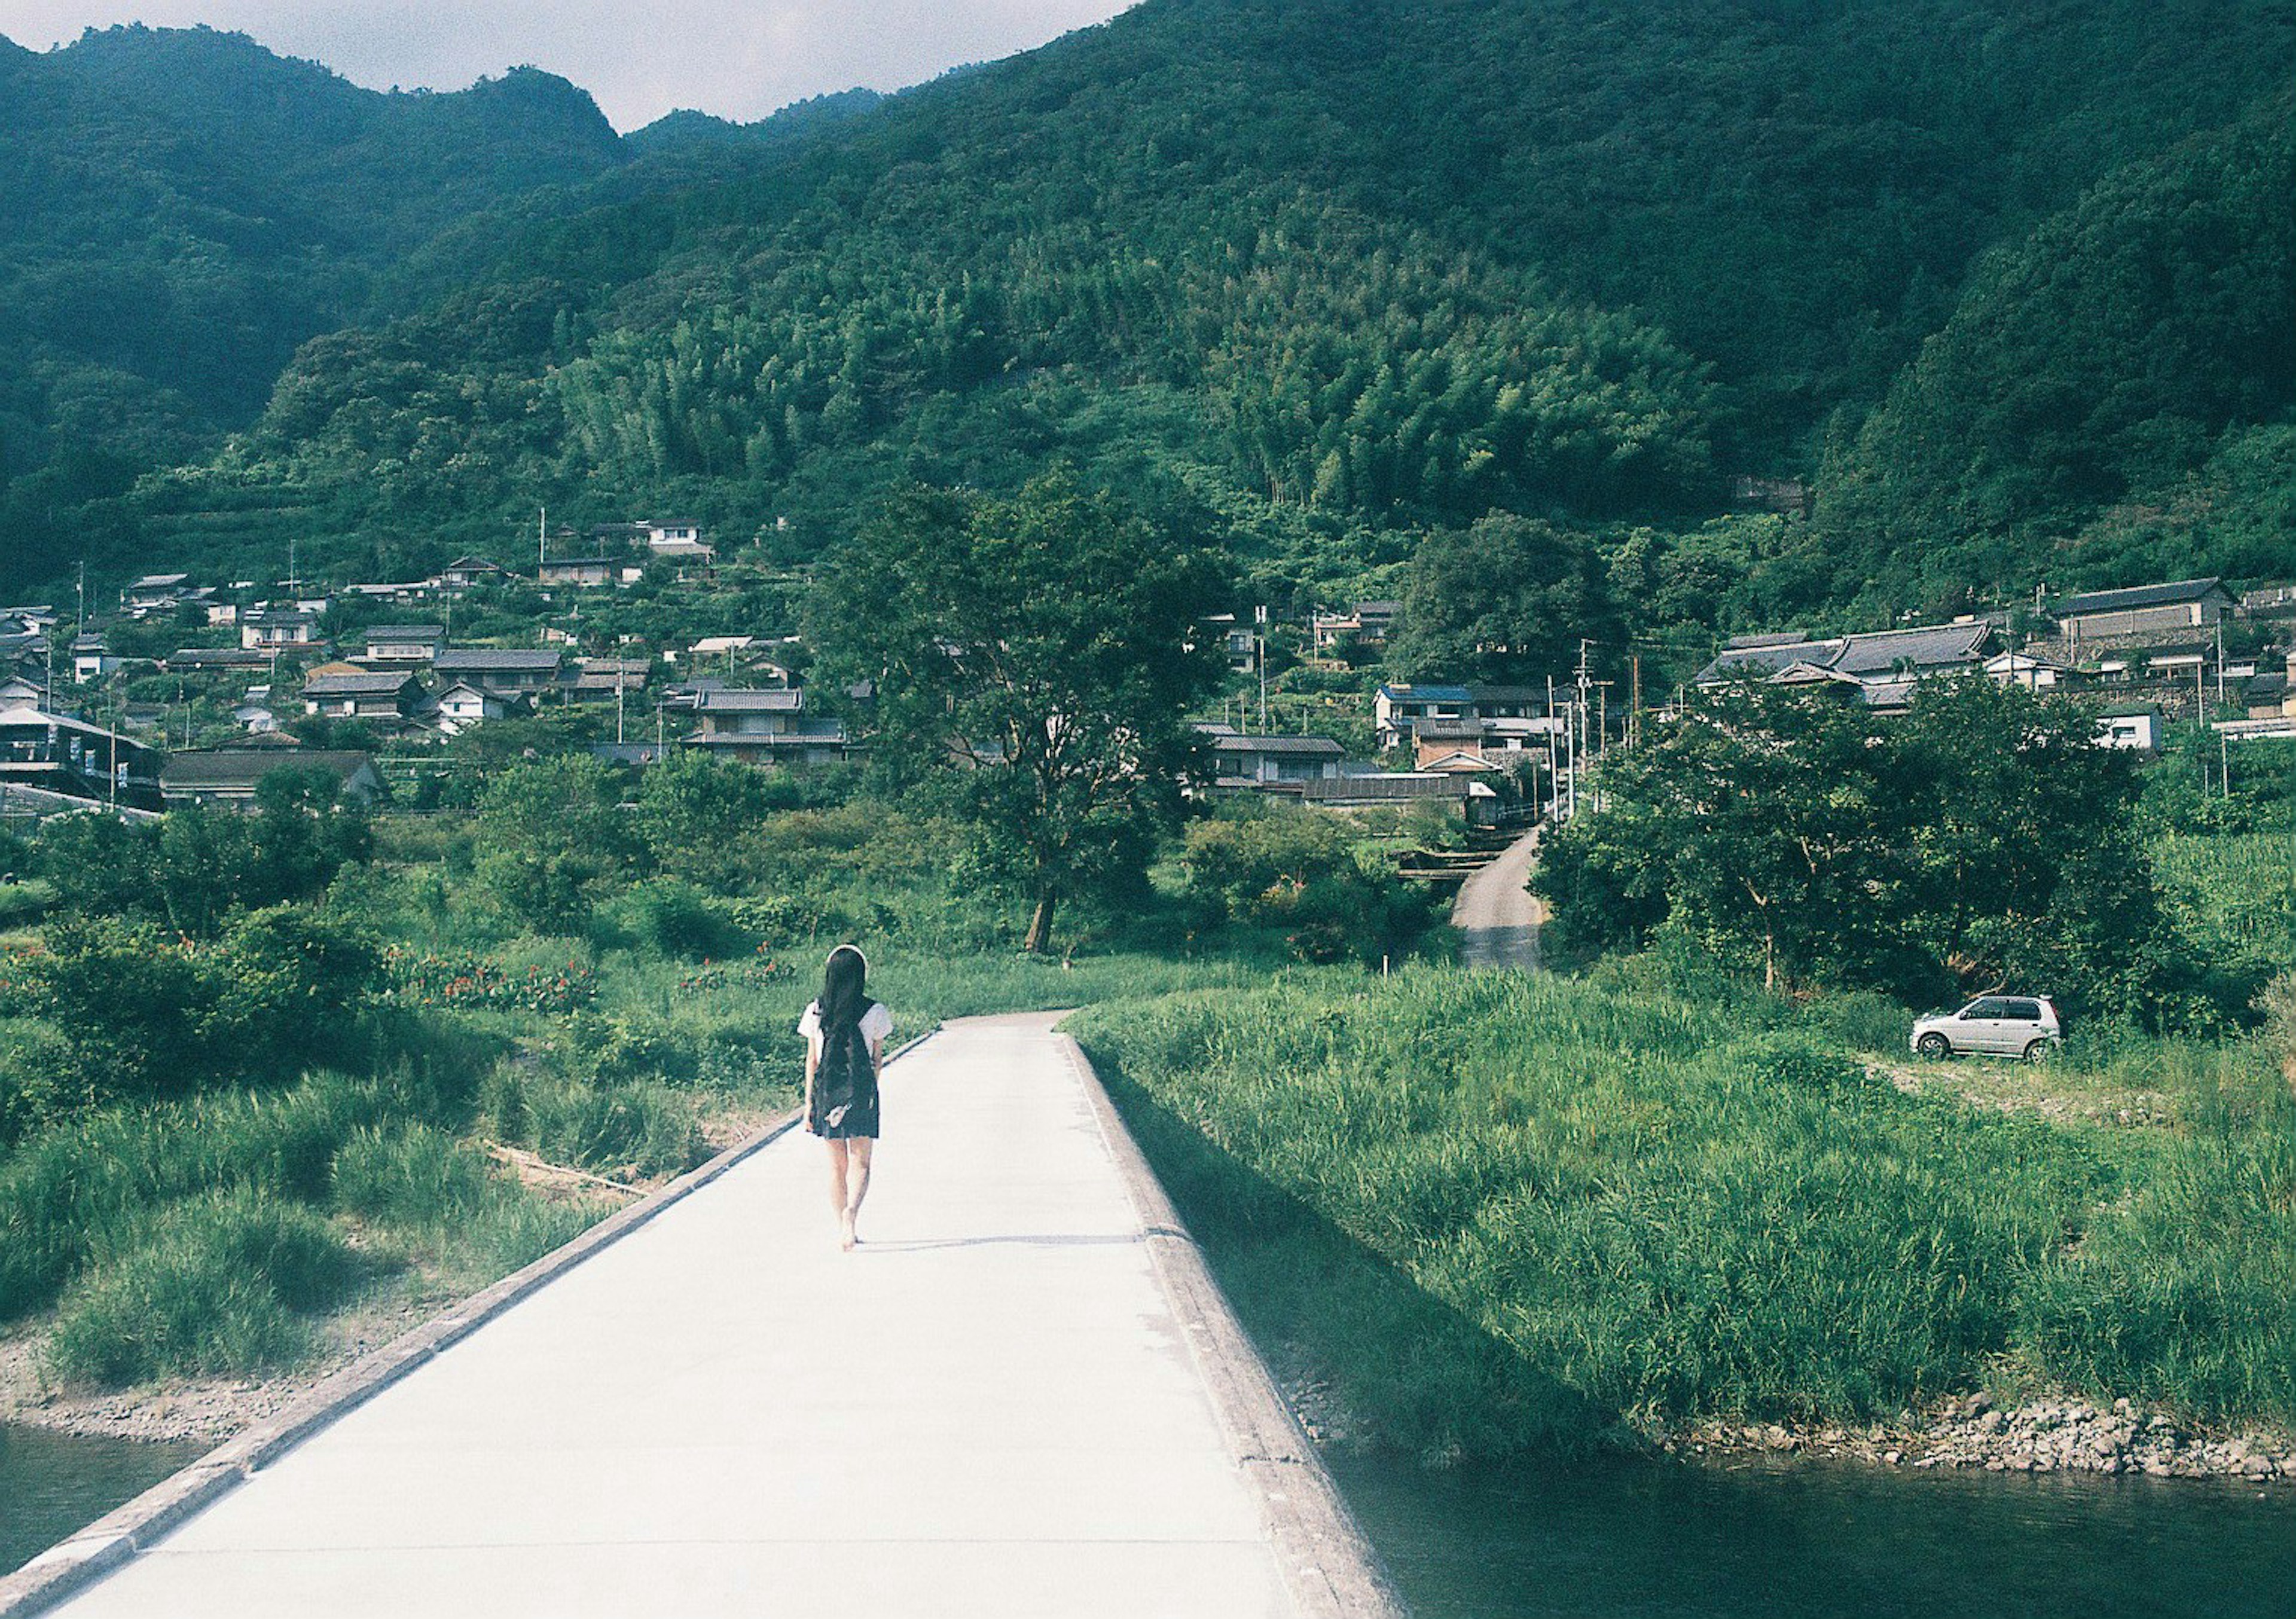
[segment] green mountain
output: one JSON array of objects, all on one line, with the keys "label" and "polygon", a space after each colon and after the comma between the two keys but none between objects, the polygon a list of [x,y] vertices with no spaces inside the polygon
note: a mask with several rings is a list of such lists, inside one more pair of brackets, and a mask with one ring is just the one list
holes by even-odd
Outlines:
[{"label": "green mountain", "polygon": [[[1004,487],[1057,457],[1222,523],[1270,581],[1312,591],[1407,555],[1419,534],[1504,509],[1578,527],[1706,620],[1890,604],[2147,562],[2214,563],[2211,534],[2040,551],[2035,526],[2107,524],[2132,490],[2263,478],[2284,395],[2263,331],[2284,322],[2272,136],[2296,60],[2296,21],[2273,4],[2071,0],[1151,0],[1107,26],[878,104],[834,103],[768,136],[678,119],[590,160],[570,137],[504,181],[495,204],[383,225],[348,259],[391,264],[397,320],[311,332],[255,421],[217,458],[81,509],[76,533],[116,564],[266,556],[284,526],[373,567],[504,539],[540,501],[571,518],[677,505],[738,537],[817,545],[870,490],[903,476]],[[2155,214],[2172,240],[2178,185],[2216,187],[2218,247],[2195,243],[2172,288],[2173,339],[2120,301],[2128,227]],[[1717,530],[1732,476],[1824,474],[1816,526]],[[2046,388],[2113,394],[2086,468],[2066,466],[2060,416],[2005,401]],[[1760,585],[1742,600],[1687,587],[1717,560]],[[2078,332],[2090,306],[2126,330],[2103,349]],[[2044,269],[2062,294],[2029,295]]]}]

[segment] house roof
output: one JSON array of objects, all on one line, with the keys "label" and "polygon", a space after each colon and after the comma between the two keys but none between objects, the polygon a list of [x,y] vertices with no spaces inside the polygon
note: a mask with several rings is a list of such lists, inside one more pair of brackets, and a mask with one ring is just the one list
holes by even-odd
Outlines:
[{"label": "house roof", "polygon": [[1429,701],[1464,703],[1473,700],[1470,688],[1464,685],[1399,683],[1383,684],[1379,689],[1380,693],[1393,701]]},{"label": "house roof", "polygon": [[1886,673],[1905,665],[1924,671],[1979,661],[1980,650],[1992,634],[1992,625],[1981,622],[1924,626],[1850,635],[1844,639],[1842,650],[1831,666],[1841,672],[1856,675]]},{"label": "house roof", "polygon": [[131,592],[166,589],[182,585],[186,582],[189,575],[183,573],[146,575],[132,582],[127,588]]},{"label": "house roof", "polygon": [[261,650],[234,647],[188,647],[179,649],[165,661],[171,670],[202,668],[245,668],[268,666],[272,656]]},{"label": "house roof", "polygon": [[810,720],[799,723],[781,732],[752,733],[737,732],[696,733],[685,739],[688,745],[731,749],[796,748],[829,743],[843,744],[848,739],[842,723],[835,720]]},{"label": "house roof", "polygon": [[2231,599],[2219,576],[2214,576],[2155,585],[2082,593],[2062,599],[2052,605],[2052,613],[2060,618],[2197,601],[2215,593]]},{"label": "house roof", "polygon": [[794,713],[803,708],[802,691],[782,689],[751,690],[731,690],[718,689],[699,692],[694,707],[702,713],[761,712]]},{"label": "house roof", "polygon": [[1341,743],[1331,738],[1300,735],[1267,735],[1253,736],[1229,734],[1214,738],[1217,751],[1226,754],[1340,758],[1345,751]]},{"label": "house roof", "polygon": [[415,682],[412,675],[396,672],[315,674],[306,680],[302,688],[303,694],[308,698],[396,695]]},{"label": "house roof", "polygon": [[443,571],[449,572],[483,570],[499,572],[506,571],[501,565],[481,556],[465,555],[451,561]]},{"label": "house roof", "polygon": [[1516,684],[1513,685],[1477,685],[1468,688],[1472,700],[1478,703],[1513,703],[1544,702],[1547,697],[1544,688]]},{"label": "house roof", "polygon": [[440,652],[433,666],[442,674],[465,672],[555,671],[562,661],[562,653],[549,650],[508,649],[452,649]]},{"label": "house roof", "polygon": [[1775,677],[1800,665],[1861,679],[1886,675],[1905,666],[1922,673],[1980,663],[1982,647],[1994,631],[1989,622],[1973,621],[1941,626],[1922,626],[1814,641],[1781,642],[1726,648],[1695,677],[1695,684],[1710,684],[1741,676]]},{"label": "house roof", "polygon": [[370,642],[390,640],[407,641],[443,639],[446,634],[444,626],[437,625],[379,625],[369,627],[365,633],[365,638]]},{"label": "house roof", "polygon": [[1404,801],[1432,797],[1459,797],[1475,795],[1475,786],[1469,778],[1458,774],[1429,773],[1396,773],[1374,775],[1343,776],[1301,782],[1302,797],[1309,801],[1364,802]]},{"label": "house roof", "polygon": [[172,754],[160,771],[161,788],[252,788],[260,778],[278,769],[324,769],[347,782],[363,767],[373,767],[373,756],[359,750],[318,750],[274,745],[269,747],[186,751]]}]

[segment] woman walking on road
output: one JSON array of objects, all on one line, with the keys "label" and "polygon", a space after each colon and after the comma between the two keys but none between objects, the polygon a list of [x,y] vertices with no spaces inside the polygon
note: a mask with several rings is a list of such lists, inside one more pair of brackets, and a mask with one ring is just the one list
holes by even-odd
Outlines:
[{"label": "woman walking on road", "polygon": [[841,1246],[849,1251],[857,1246],[856,1222],[869,1186],[872,1154],[880,1123],[879,1078],[892,1018],[884,1006],[865,995],[866,961],[858,948],[840,944],[827,957],[821,995],[806,1009],[798,1027],[808,1043],[806,1072],[807,1129],[825,1141],[830,1158],[832,1202],[839,1218]]}]

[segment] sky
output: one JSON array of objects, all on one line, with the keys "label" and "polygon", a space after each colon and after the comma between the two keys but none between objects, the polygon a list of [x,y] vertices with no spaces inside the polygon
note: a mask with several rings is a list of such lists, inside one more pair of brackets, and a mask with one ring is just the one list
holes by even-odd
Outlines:
[{"label": "sky", "polygon": [[808,96],[862,86],[888,91],[923,81],[953,66],[1010,55],[1124,11],[1130,0],[663,0],[652,6],[624,0],[0,0],[0,34],[32,50],[75,40],[86,28],[138,21],[155,28],[202,25],[246,34],[279,54],[316,61],[366,87],[452,90],[515,66],[532,65],[561,75],[589,92],[615,127],[626,132],[683,107],[748,122]]}]

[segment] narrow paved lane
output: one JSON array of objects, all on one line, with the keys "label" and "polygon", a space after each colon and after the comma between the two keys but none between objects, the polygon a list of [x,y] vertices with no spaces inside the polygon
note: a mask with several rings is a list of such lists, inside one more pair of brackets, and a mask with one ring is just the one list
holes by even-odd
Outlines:
[{"label": "narrow paved lane", "polygon": [[884,1619],[910,1615],[1278,1615],[1294,1613],[1275,1549],[1283,1520],[1215,1403],[1224,1365],[1198,1321],[1177,1314],[1143,1219],[1068,1043],[1037,1017],[956,1023],[887,1071],[884,1140],[857,1253],[839,1251],[818,1143],[793,1132],[515,1306],[252,1477],[65,1607],[73,1615],[585,1615],[772,1614]]},{"label": "narrow paved lane", "polygon": [[1462,965],[1477,969],[1511,969],[1535,972],[1540,969],[1539,932],[1545,908],[1526,888],[1540,834],[1536,830],[1509,846],[1498,859],[1467,879],[1456,899],[1452,920],[1461,935]]}]

